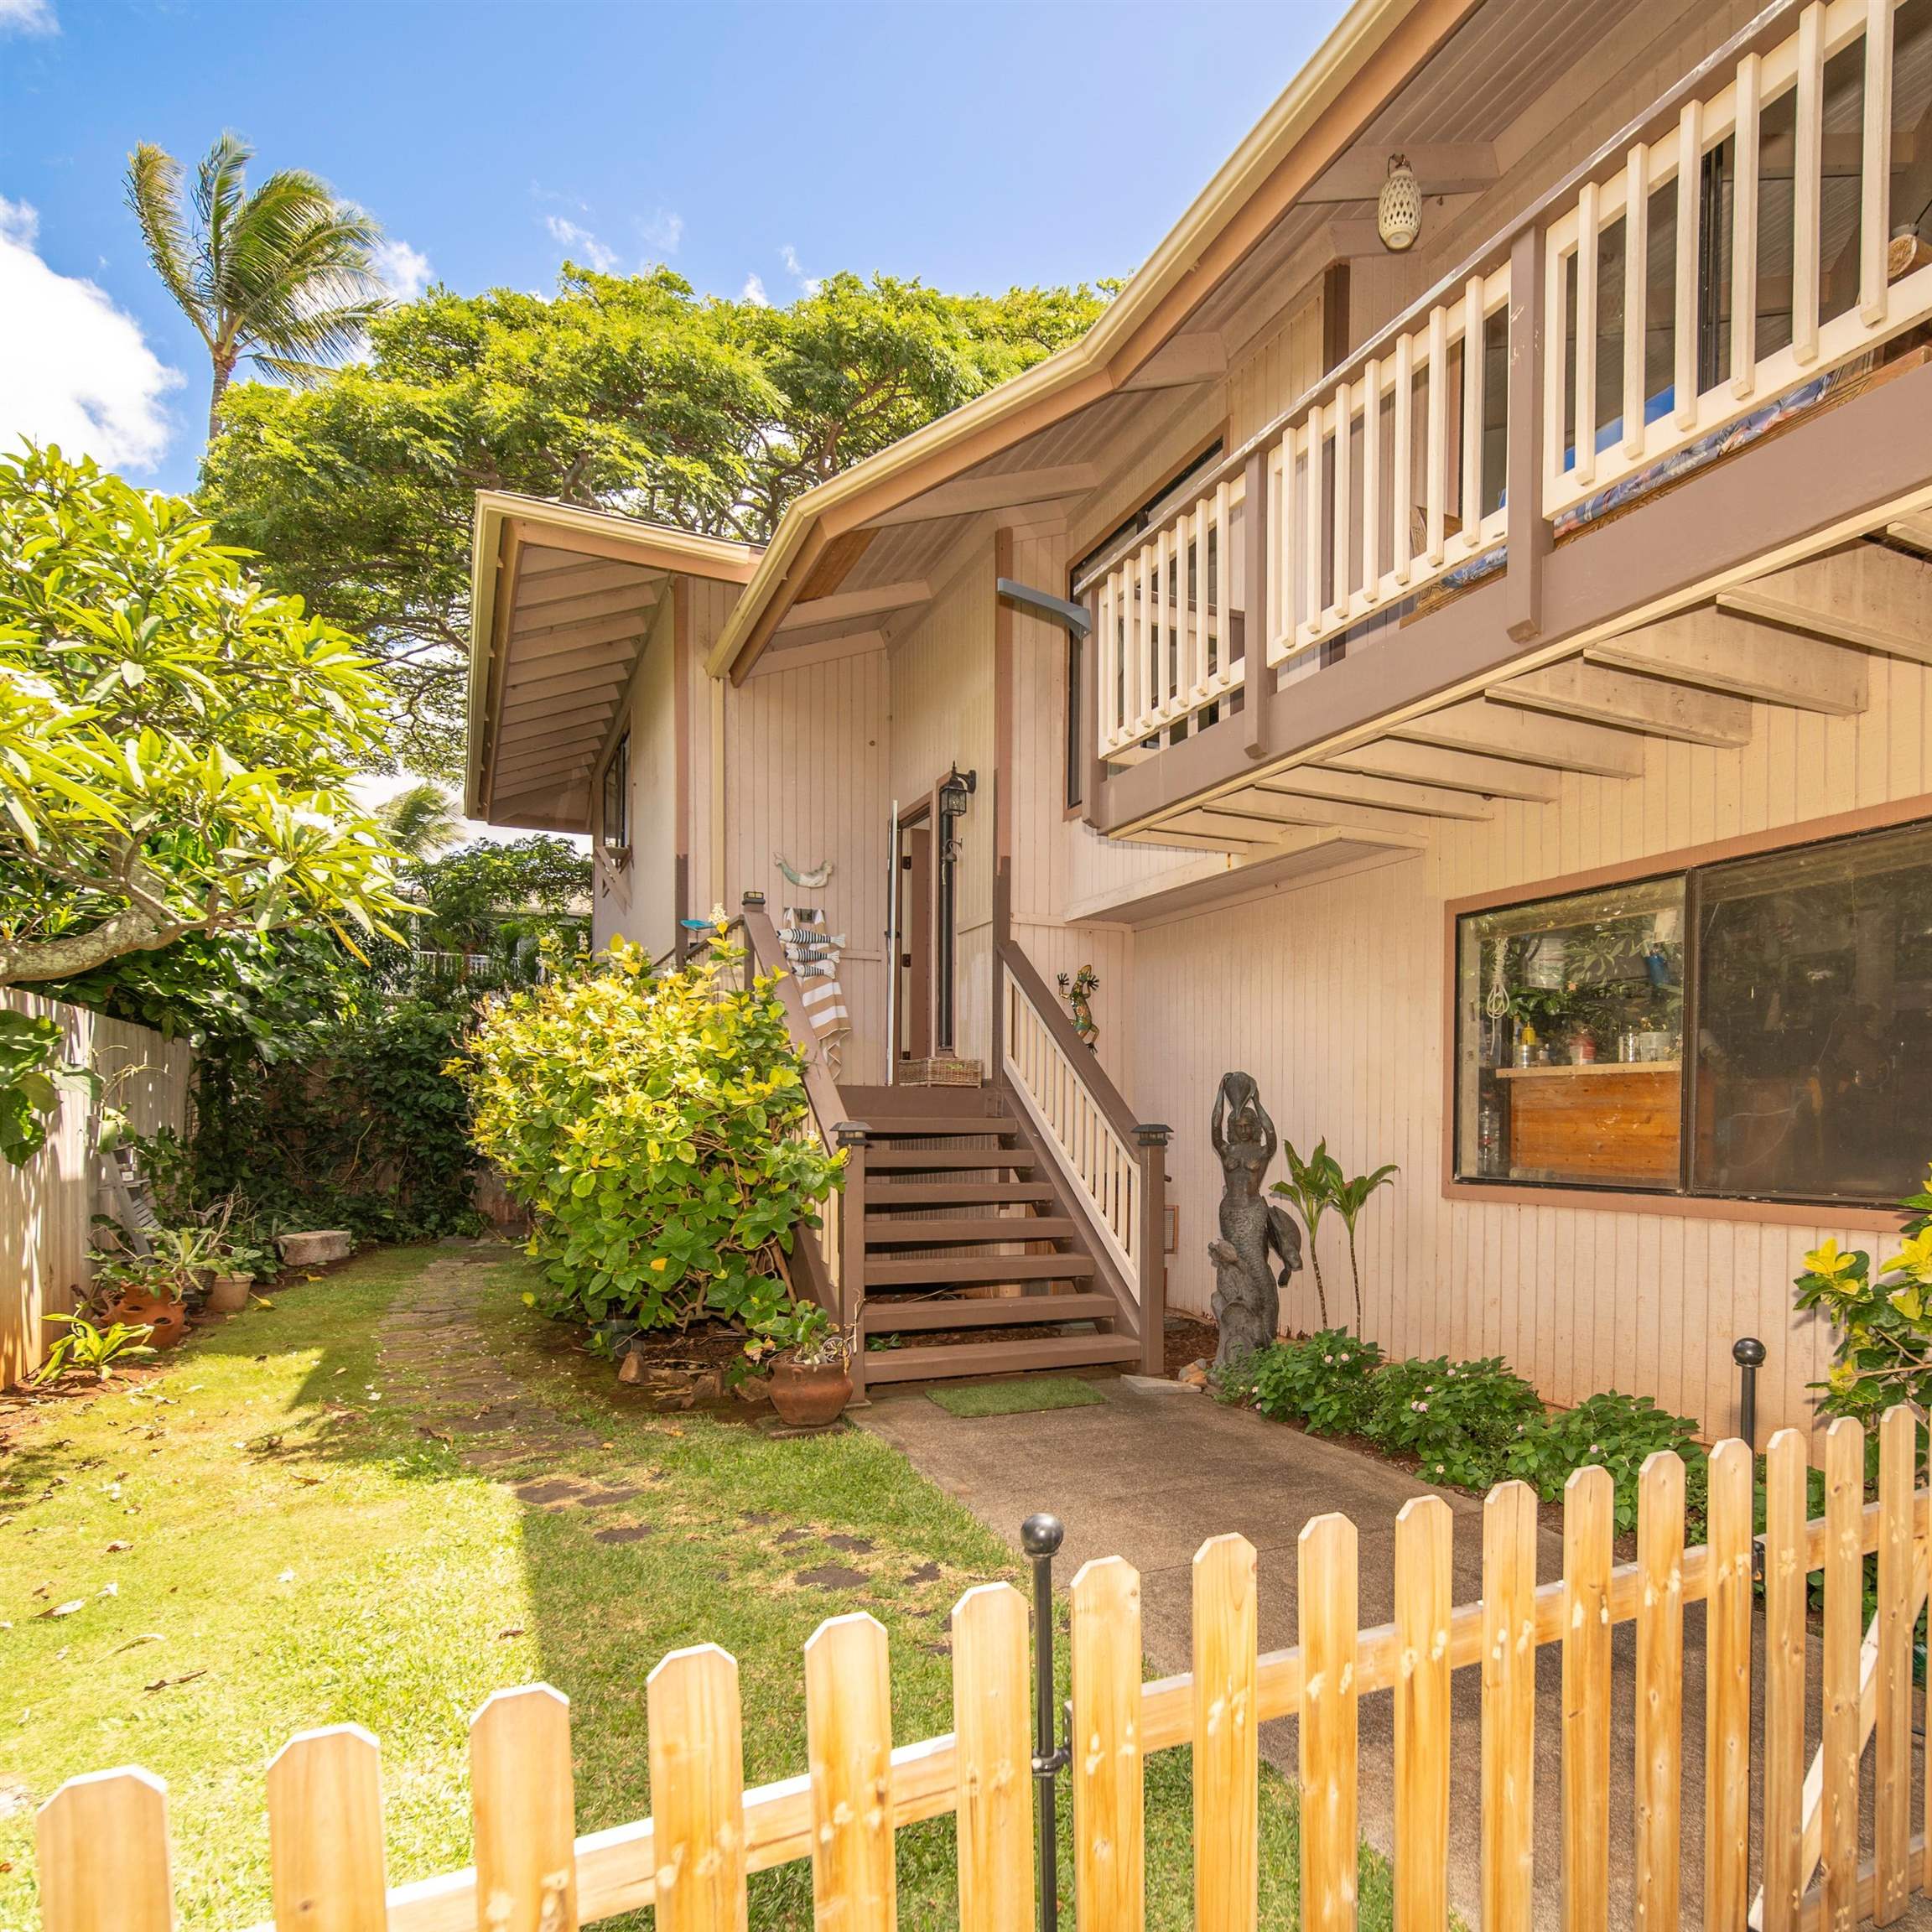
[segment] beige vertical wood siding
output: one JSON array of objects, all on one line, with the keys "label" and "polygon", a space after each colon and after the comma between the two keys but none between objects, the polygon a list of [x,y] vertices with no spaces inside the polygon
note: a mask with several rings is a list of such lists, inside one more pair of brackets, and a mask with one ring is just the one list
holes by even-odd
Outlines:
[{"label": "beige vertical wood siding", "polygon": [[[44,1358],[43,1315],[72,1310],[77,1291],[88,1281],[92,1214],[99,1209],[90,1099],[83,1087],[62,1083],[62,1099],[44,1147],[23,1167],[0,1161],[0,1388],[29,1378]],[[158,1033],[13,989],[0,989],[0,1008],[55,1019],[64,1033],[64,1059],[91,1067],[107,1082],[106,1102],[124,1112],[138,1134],[185,1130],[191,1056],[186,1043],[164,1040]]]},{"label": "beige vertical wood siding", "polygon": [[995,754],[994,693],[995,573],[990,536],[890,650],[891,733],[890,794],[904,807],[927,795],[953,766],[979,773],[979,789],[957,831],[959,856],[956,878],[956,1046],[962,1056],[987,1060],[991,1048]]},{"label": "beige vertical wood siding", "polygon": [[[629,731],[631,857],[622,868],[609,865],[598,849],[593,866],[592,936],[594,947],[602,950],[619,933],[656,957],[670,949],[675,935],[676,776],[675,650],[670,595],[667,592],[641,652],[625,695],[621,723],[610,734],[608,753],[624,729]],[[592,784],[592,824],[600,838],[602,787],[600,772]]]},{"label": "beige vertical wood siding", "polygon": [[1230,371],[1227,385],[1230,447],[1238,447],[1260,432],[1316,385],[1322,373],[1324,302],[1319,293],[1272,326],[1263,330]]},{"label": "beige vertical wood siding", "polygon": [[[1751,746],[1728,751],[1649,740],[1644,776],[1627,782],[1571,775],[1550,805],[1498,802],[1493,821],[1443,829],[1416,860],[1140,931],[1135,945],[1135,1106],[1177,1128],[1171,1162],[1182,1227],[1169,1291],[1173,1306],[1205,1311],[1214,1285],[1205,1251],[1220,1187],[1206,1131],[1218,1078],[1230,1067],[1253,1072],[1281,1132],[1304,1148],[1320,1135],[1352,1172],[1393,1160],[1403,1171],[1363,1216],[1361,1239],[1367,1333],[1402,1353],[1503,1354],[1550,1398],[1566,1403],[1609,1387],[1650,1394],[1720,1435],[1735,1424],[1734,1338],[1754,1332],[1768,1344],[1761,1428],[1810,1422],[1806,1384],[1823,1374],[1831,1346],[1824,1325],[1791,1313],[1791,1283],[1803,1253],[1828,1233],[1870,1249],[1888,1239],[1820,1223],[1802,1228],[1654,1214],[1445,1200],[1442,1192],[1445,901],[1662,853],[1932,792],[1926,735],[1932,672],[1874,657],[1870,709],[1845,719],[1758,705]],[[1331,1227],[1322,1243],[1332,1317],[1348,1305],[1347,1266],[1341,1229]],[[1284,1296],[1284,1320],[1306,1328],[1317,1319],[1311,1275]]]},{"label": "beige vertical wood siding", "polygon": [[[823,904],[832,931],[847,937],[839,978],[854,1025],[842,1057],[842,1078],[861,1083],[882,1079],[886,997],[883,938],[889,828],[886,783],[888,735],[886,667],[883,652],[870,652],[792,670],[762,672],[726,692],[726,908],[735,911],[745,890],[762,891],[776,922],[787,903]],[[788,885],[777,868],[779,854],[799,870],[832,860],[834,873],[824,888],[808,891]]]}]

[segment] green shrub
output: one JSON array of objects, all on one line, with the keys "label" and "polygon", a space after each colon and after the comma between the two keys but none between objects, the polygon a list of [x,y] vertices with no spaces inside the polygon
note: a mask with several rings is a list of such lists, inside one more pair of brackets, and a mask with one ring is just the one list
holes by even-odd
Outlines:
[{"label": "green shrub", "polygon": [[1657,1450],[1673,1450],[1685,1461],[1688,1484],[1694,1478],[1699,1493],[1695,1514],[1701,1521],[1702,1495],[1706,1485],[1704,1454],[1695,1439],[1695,1422],[1659,1408],[1653,1400],[1612,1391],[1591,1397],[1572,1409],[1535,1417],[1508,1454],[1508,1473],[1530,1483],[1545,1501],[1561,1501],[1568,1476],[1578,1467],[1596,1465],[1608,1469],[1615,1487],[1615,1524],[1618,1532],[1633,1530],[1637,1524],[1639,1479],[1644,1460]]},{"label": "green shrub", "polygon": [[476,1145],[533,1214],[531,1253],[546,1261],[544,1311],[595,1322],[626,1317],[645,1327],[681,1326],[707,1314],[755,1325],[770,1320],[787,1297],[779,1266],[800,1223],[817,1225],[816,1208],[837,1186],[842,1163],[804,1132],[808,1112],[799,1062],[769,976],[740,989],[741,953],[719,939],[679,972],[652,978],[642,951],[618,940],[607,959],[513,995],[486,1012],[460,1067],[473,1104]]},{"label": "green shrub", "polygon": [[468,1003],[410,998],[351,1005],[329,1031],[309,1036],[314,1049],[287,1057],[267,1058],[246,1038],[209,1041],[200,1058],[187,1176],[168,1175],[182,1207],[233,1197],[268,1228],[341,1227],[363,1239],[408,1241],[476,1232],[483,1224],[474,1202],[476,1164],[468,1094],[449,1069],[472,1021]]},{"label": "green shrub", "polygon": [[1508,1453],[1543,1407],[1532,1385],[1509,1370],[1500,1357],[1457,1362],[1441,1357],[1391,1362],[1375,1378],[1366,1433],[1383,1449],[1417,1456],[1425,1479],[1481,1489],[1502,1478]]},{"label": "green shrub", "polygon": [[1257,1409],[1274,1420],[1296,1422],[1319,1435],[1362,1433],[1372,1402],[1372,1379],[1383,1358],[1376,1344],[1358,1341],[1345,1329],[1328,1329],[1301,1341],[1279,1343],[1250,1356],[1231,1374],[1226,1388],[1230,1398]]}]

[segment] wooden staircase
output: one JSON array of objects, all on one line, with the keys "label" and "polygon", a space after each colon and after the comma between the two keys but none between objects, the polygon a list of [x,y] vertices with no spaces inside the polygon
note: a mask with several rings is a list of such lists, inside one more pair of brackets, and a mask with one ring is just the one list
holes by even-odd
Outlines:
[{"label": "wooden staircase", "polygon": [[877,1384],[1140,1361],[1142,1351],[1128,1307],[1115,1291],[1031,1130],[999,1089],[844,1088],[840,1094],[854,1121],[864,1123],[862,1175],[848,1173],[847,1223],[862,1230],[862,1254],[847,1248],[847,1280],[863,1284],[858,1319],[864,1381]]},{"label": "wooden staircase", "polygon": [[[781,971],[775,987],[803,1065],[812,1131],[825,1147],[845,1151],[847,1179],[816,1230],[801,1232],[786,1263],[794,1293],[817,1301],[855,1333],[854,1400],[870,1384],[931,1380],[1099,1365],[1132,1365],[1161,1373],[1165,1300],[1165,1126],[1138,1123],[1009,931],[1004,868],[996,891],[995,1085],[975,1088],[840,1086],[831,1078],[793,979]],[[746,894],[741,922],[750,972],[782,969],[783,958],[761,896]]]}]

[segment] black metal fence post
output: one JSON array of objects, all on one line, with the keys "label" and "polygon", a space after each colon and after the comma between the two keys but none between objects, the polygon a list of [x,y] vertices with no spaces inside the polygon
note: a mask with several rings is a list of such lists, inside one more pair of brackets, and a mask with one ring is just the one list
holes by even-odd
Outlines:
[{"label": "black metal fence post", "polygon": [[1757,1449],[1757,1374],[1768,1357],[1764,1343],[1754,1336],[1738,1338],[1733,1345],[1732,1356],[1740,1370],[1739,1435],[1754,1455]]},{"label": "black metal fence post", "polygon": [[1035,1750],[1031,1764],[1036,1782],[1038,1821],[1038,1921],[1041,1932],[1057,1932],[1057,1774],[1069,1760],[1067,1748],[1056,1743],[1056,1716],[1058,1706],[1055,1685],[1052,1562],[1063,1541],[1064,1530],[1057,1517],[1038,1512],[1024,1520],[1021,1531],[1022,1548],[1032,1565],[1036,1678]]}]

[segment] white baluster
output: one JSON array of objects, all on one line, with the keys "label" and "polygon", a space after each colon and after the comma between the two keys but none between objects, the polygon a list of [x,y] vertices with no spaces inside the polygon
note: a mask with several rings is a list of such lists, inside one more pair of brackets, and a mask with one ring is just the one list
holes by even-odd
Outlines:
[{"label": "white baluster", "polygon": [[1427,564],[1439,569],[1444,559],[1446,507],[1448,486],[1446,444],[1448,386],[1447,378],[1447,312],[1440,304],[1432,309],[1429,317],[1426,511]]},{"label": "white baluster", "polygon": [[1462,532],[1465,544],[1472,549],[1477,546],[1482,519],[1482,487],[1483,450],[1485,279],[1473,275],[1466,286],[1463,342],[1463,399],[1462,500]]},{"label": "white baluster", "polygon": [[1595,183],[1586,183],[1581,190],[1577,257],[1576,335],[1575,475],[1577,484],[1587,486],[1595,480],[1596,465],[1598,191]]},{"label": "white baluster", "polygon": [[1641,458],[1644,446],[1645,382],[1648,313],[1648,261],[1649,148],[1639,142],[1628,153],[1625,177],[1624,308],[1623,373],[1623,451],[1628,459]]},{"label": "white baluster", "polygon": [[1405,586],[1410,580],[1411,559],[1411,520],[1414,501],[1414,465],[1412,413],[1414,377],[1412,334],[1405,333],[1398,339],[1395,354],[1391,491],[1392,509],[1391,529],[1393,574],[1398,586]]},{"label": "white baluster", "polygon": [[1794,359],[1802,367],[1815,360],[1819,351],[1820,248],[1825,8],[1820,0],[1814,0],[1800,15],[1797,42],[1795,157],[1794,161],[1792,299],[1792,346]]},{"label": "white baluster", "polygon": [[1337,625],[1346,621],[1349,610],[1352,569],[1350,552],[1352,512],[1350,480],[1350,451],[1353,411],[1351,385],[1343,382],[1334,392],[1333,510],[1332,538],[1332,600],[1331,615]]},{"label": "white baluster", "polygon": [[1684,104],[1680,115],[1675,208],[1675,248],[1674,299],[1674,423],[1681,431],[1695,428],[1699,394],[1698,323],[1702,158],[1702,103],[1694,99]]},{"label": "white baluster", "polygon": [[1733,144],[1734,164],[1731,356],[1731,387],[1736,398],[1748,399],[1756,388],[1756,321],[1760,143],[1761,75],[1759,56],[1751,53],[1742,59],[1736,76]]},{"label": "white baluster", "polygon": [[1860,250],[1860,316],[1867,327],[1878,327],[1886,320],[1888,302],[1887,262],[1890,230],[1890,181],[1893,106],[1893,0],[1867,0]]},{"label": "white baluster", "polygon": [[1324,627],[1322,579],[1324,553],[1322,525],[1323,408],[1319,402],[1311,406],[1307,419],[1307,460],[1305,507],[1308,621],[1311,633],[1318,636]]},{"label": "white baluster", "polygon": [[1224,689],[1232,680],[1232,546],[1230,539],[1230,484],[1225,477],[1217,486],[1214,495],[1213,520],[1217,534],[1215,544],[1216,612],[1218,647],[1216,688]]},{"label": "white baluster", "polygon": [[1370,359],[1365,366],[1363,387],[1363,438],[1362,488],[1362,592],[1364,603],[1373,608],[1380,595],[1379,528],[1381,499],[1379,433],[1382,366],[1379,359]]}]

